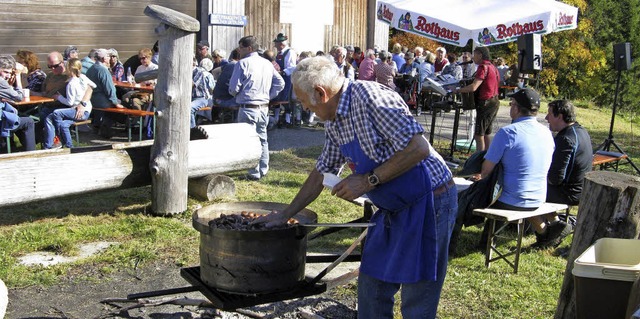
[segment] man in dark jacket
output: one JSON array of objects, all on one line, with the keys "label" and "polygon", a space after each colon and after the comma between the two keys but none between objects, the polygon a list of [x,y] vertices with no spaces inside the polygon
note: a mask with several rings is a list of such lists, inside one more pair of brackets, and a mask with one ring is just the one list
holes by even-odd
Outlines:
[{"label": "man in dark jacket", "polygon": [[593,154],[591,140],[588,132],[576,120],[575,108],[569,100],[557,100],[549,103],[548,113],[545,119],[548,121],[550,129],[558,134],[554,138],[555,146],[551,166],[548,172],[547,202],[560,203],[571,205],[579,204],[584,177],[587,172],[591,171]]}]

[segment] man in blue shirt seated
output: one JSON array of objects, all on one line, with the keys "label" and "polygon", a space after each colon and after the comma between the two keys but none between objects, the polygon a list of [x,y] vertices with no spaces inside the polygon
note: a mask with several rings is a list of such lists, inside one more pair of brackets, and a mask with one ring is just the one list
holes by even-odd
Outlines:
[{"label": "man in blue shirt seated", "polygon": [[[539,94],[529,87],[511,94],[510,110],[511,124],[500,129],[496,134],[484,158],[481,173],[481,178],[488,177],[497,165],[501,164],[503,168],[503,188],[500,196],[492,208],[520,211],[534,211],[545,202],[547,191],[547,174],[551,165],[554,148],[554,143],[552,135],[548,128],[538,122],[536,118],[540,105]],[[566,223],[559,221],[548,222],[543,216],[528,218],[535,231],[538,244],[568,233],[570,229]],[[488,227],[485,227],[480,245],[486,246]]]}]

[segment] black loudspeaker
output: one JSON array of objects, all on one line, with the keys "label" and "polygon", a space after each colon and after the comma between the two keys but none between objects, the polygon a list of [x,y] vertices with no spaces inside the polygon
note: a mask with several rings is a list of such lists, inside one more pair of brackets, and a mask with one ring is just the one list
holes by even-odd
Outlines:
[{"label": "black loudspeaker", "polygon": [[621,43],[615,44],[613,48],[614,50],[614,66],[616,70],[621,71],[627,70],[631,69],[631,44],[627,42],[625,43]]},{"label": "black loudspeaker", "polygon": [[541,36],[538,34],[527,34],[520,36],[517,40],[517,45],[519,54],[518,59],[520,71],[524,73],[538,71],[542,70],[542,57]]}]

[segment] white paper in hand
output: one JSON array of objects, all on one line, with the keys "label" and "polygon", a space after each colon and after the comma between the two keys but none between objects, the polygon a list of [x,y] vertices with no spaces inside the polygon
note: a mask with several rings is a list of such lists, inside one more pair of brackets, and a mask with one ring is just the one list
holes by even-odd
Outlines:
[{"label": "white paper in hand", "polygon": [[340,178],[334,174],[328,173],[323,173],[324,178],[323,180],[323,184],[326,188],[330,189],[334,189],[332,188],[341,181],[341,178]]},{"label": "white paper in hand", "polygon": [[[324,178],[323,179],[323,185],[327,188],[331,190],[332,190],[335,185],[339,183],[342,179],[334,174],[328,173],[323,173]],[[363,195],[358,198],[354,199],[353,202],[355,202],[361,205],[364,205],[364,202],[369,198],[365,195]]]}]

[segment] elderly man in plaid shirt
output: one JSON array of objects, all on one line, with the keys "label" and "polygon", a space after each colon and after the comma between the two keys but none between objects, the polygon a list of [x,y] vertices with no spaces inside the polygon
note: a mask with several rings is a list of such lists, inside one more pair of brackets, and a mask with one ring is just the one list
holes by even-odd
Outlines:
[{"label": "elderly man in plaid shirt", "polygon": [[315,167],[290,205],[282,211],[276,211],[257,221],[272,225],[283,222],[315,200],[323,188],[323,172],[336,174],[345,162],[352,173],[333,188],[332,194],[347,200],[352,200],[366,194],[378,209],[371,221],[376,225],[369,228],[363,252],[358,283],[358,318],[393,318],[394,295],[402,286],[401,309],[404,318],[435,318],[440,293],[446,272],[449,241],[457,213],[457,192],[450,170],[424,137],[424,129],[412,116],[408,107],[396,92],[373,81],[348,81],[334,63],[321,56],[300,61],[292,77],[296,94],[303,105],[325,121],[326,137],[324,148]]}]

